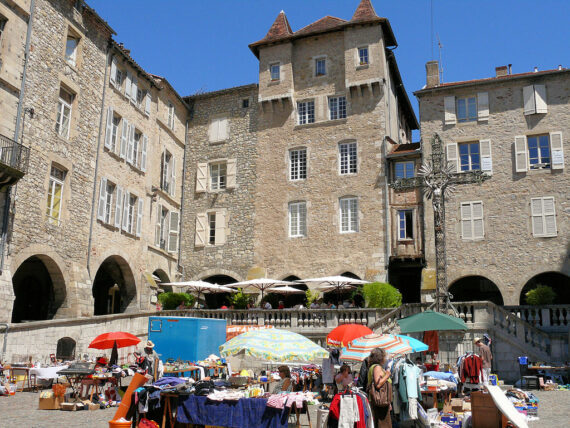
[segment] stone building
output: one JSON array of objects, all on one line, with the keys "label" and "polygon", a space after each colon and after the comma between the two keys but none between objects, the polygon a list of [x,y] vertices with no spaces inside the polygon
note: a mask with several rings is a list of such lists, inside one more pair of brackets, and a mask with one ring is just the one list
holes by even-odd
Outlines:
[{"label": "stone building", "polygon": [[[568,303],[570,286],[570,178],[567,169],[570,164],[569,138],[570,132],[570,70],[566,68],[511,74],[511,66],[497,67],[495,77],[468,81],[444,83],[440,82],[437,62],[427,62],[427,85],[415,93],[419,100],[424,159],[430,154],[429,140],[437,133],[443,141],[448,161],[457,172],[481,170],[492,176],[481,185],[456,185],[454,193],[446,199],[446,241],[448,265],[448,287],[457,300],[490,300],[498,304],[512,305],[525,304],[524,294],[538,284],[551,285],[557,293],[559,303]],[[428,270],[434,268],[433,212],[429,208],[425,214],[426,257]]]}]

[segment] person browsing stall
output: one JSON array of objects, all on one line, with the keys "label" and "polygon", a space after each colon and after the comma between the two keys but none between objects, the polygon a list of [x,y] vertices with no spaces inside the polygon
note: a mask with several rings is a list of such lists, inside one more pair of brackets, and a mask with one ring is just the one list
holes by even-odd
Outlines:
[{"label": "person browsing stall", "polygon": [[162,361],[161,363],[158,353],[154,349],[155,345],[152,341],[148,340],[145,345],[144,350],[144,355],[147,360],[147,371],[150,375],[154,376],[154,369],[156,363],[157,365],[157,379],[162,377],[163,372]]},{"label": "person browsing stall", "polygon": [[276,384],[273,389],[272,393],[277,394],[283,392],[292,392],[293,388],[293,383],[292,383],[290,370],[288,366],[283,365],[278,368],[280,379]]},{"label": "person browsing stall", "polygon": [[[376,347],[371,353],[369,357],[369,362],[368,383],[374,382],[377,388],[379,388],[387,382],[391,382],[390,378],[391,372],[383,368],[386,363],[386,354],[385,350]],[[374,405],[372,401],[370,402],[372,409],[375,428],[392,428],[390,413],[391,406],[379,407]]]},{"label": "person browsing stall", "polygon": [[474,339],[474,343],[478,348],[478,355],[482,358],[483,384],[488,386],[489,380],[489,376],[491,371],[491,367],[492,355],[489,347],[483,343],[481,338],[478,337]]},{"label": "person browsing stall", "polygon": [[350,368],[347,364],[341,365],[340,371],[335,377],[335,382],[337,386],[338,391],[342,391],[344,390],[353,383],[353,378],[350,372]]}]

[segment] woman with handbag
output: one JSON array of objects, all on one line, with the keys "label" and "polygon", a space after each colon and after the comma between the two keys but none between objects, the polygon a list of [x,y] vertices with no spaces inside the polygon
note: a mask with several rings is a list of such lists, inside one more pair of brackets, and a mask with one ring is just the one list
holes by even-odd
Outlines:
[{"label": "woman with handbag", "polygon": [[377,348],[371,352],[369,358],[368,385],[367,390],[371,407],[373,412],[374,424],[376,428],[391,428],[392,426],[390,414],[391,406],[392,392],[390,375],[390,371],[383,368],[386,362],[386,353],[383,349]]}]

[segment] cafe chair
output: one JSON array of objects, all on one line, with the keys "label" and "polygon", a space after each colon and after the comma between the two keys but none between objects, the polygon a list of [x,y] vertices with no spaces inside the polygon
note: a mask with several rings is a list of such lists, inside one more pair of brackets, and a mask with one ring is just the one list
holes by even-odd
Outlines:
[{"label": "cafe chair", "polygon": [[528,364],[522,364],[519,362],[521,389],[525,389],[525,382],[527,389],[539,389],[539,380],[537,375],[532,373],[528,368]]}]

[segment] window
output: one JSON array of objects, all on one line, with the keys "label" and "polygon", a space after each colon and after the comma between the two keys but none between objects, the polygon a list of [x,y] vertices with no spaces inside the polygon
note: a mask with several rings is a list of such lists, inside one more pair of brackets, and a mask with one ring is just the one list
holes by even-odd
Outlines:
[{"label": "window", "polygon": [[398,240],[409,240],[413,239],[413,210],[398,210]]},{"label": "window", "polygon": [[340,211],[340,233],[347,233],[358,232],[358,199],[354,197],[349,197],[345,198],[341,198],[339,203]]},{"label": "window", "polygon": [[315,60],[315,76],[322,76],[326,75],[326,58],[319,58]]},{"label": "window", "polygon": [[[214,211],[206,213],[198,213],[196,217],[196,225],[195,246],[198,247],[223,245],[226,240],[226,214],[224,210],[219,211]],[[174,237],[174,232],[171,225],[171,229]]]},{"label": "window", "polygon": [[167,237],[169,227],[168,223],[169,219],[169,211],[165,208],[161,206],[159,213],[160,233],[158,241],[158,246],[162,249],[166,249]]},{"label": "window", "polygon": [[116,57],[113,57],[111,64],[110,81],[116,88],[120,88],[125,77],[125,73],[118,67],[118,61]]},{"label": "window", "polygon": [[49,221],[52,224],[59,225],[62,207],[64,183],[66,175],[66,171],[57,167],[52,165],[51,167],[49,184],[48,188],[47,209],[46,213]]},{"label": "window", "polygon": [[457,120],[459,123],[477,120],[477,101],[476,97],[468,97],[464,98],[457,98]]},{"label": "window", "polygon": [[118,140],[119,132],[119,125],[121,120],[120,116],[114,115],[113,117],[112,124],[111,145],[111,150],[114,152],[116,148]]},{"label": "window", "polygon": [[289,204],[289,237],[303,237],[307,235],[307,213],[306,202],[295,202]]},{"label": "window", "polygon": [[72,34],[68,34],[66,42],[65,59],[69,64],[75,66],[77,58],[77,50],[79,42],[79,38]]},{"label": "window", "polygon": [[216,231],[216,213],[209,213],[208,216],[208,244],[213,245],[215,245]]},{"label": "window", "polygon": [[350,143],[343,143],[339,144],[340,170],[340,175],[351,174],[357,174],[357,145],[355,141]]},{"label": "window", "polygon": [[346,118],[346,97],[342,96],[337,97],[329,97],[329,106],[330,120],[333,120]]},{"label": "window", "polygon": [[555,209],[555,201],[553,197],[542,197],[538,198],[531,198],[531,205],[532,227],[533,236],[538,237],[552,237],[557,236],[556,218]]},{"label": "window", "polygon": [[539,136],[531,136],[527,137],[528,151],[529,163],[530,169],[550,168],[550,144],[548,135],[541,135]]},{"label": "window", "polygon": [[462,143],[458,144],[460,163],[460,170],[463,171],[481,170],[479,142],[471,142],[469,143]]},{"label": "window", "polygon": [[297,102],[298,114],[298,124],[301,125],[315,122],[314,107],[314,101],[307,101],[303,102]]},{"label": "window", "polygon": [[69,138],[70,125],[71,119],[72,110],[72,106],[74,95],[62,88],[60,88],[60,92],[59,96],[57,116],[56,127],[56,132],[61,136],[65,138]]},{"label": "window", "polygon": [[171,103],[169,103],[168,106],[168,124],[167,122],[168,127],[172,130],[174,130],[174,124],[175,112],[174,105]]},{"label": "window", "polygon": [[242,100],[242,108],[248,108],[249,106],[249,99],[247,98],[243,99]]},{"label": "window", "polygon": [[139,106],[141,106],[146,95],[146,91],[142,90],[141,88],[137,88],[136,99],[136,104]]},{"label": "window", "polygon": [[307,178],[307,152],[305,148],[299,149],[290,150],[289,154],[290,172],[290,180],[294,181],[297,180],[303,180]]},{"label": "window", "polygon": [[[97,214],[97,219],[107,224],[111,225],[111,220],[113,205],[113,197],[116,193],[117,195],[115,198],[118,198],[118,192],[116,190],[116,186],[106,178],[101,179],[100,189],[99,202]],[[116,215],[120,215],[120,210],[115,209]]]},{"label": "window", "polygon": [[175,195],[176,179],[176,164],[174,156],[169,152],[165,150],[162,155],[161,162],[161,189],[173,196]]},{"label": "window", "polygon": [[1,15],[0,16],[0,41],[2,40],[2,36],[5,28],[6,22],[7,24],[7,19]]},{"label": "window", "polygon": [[395,162],[394,167],[394,177],[397,181],[397,179],[407,178],[411,178],[415,177],[415,165],[414,161],[401,161],[399,162]]},{"label": "window", "polygon": [[228,139],[229,132],[228,119],[226,118],[216,118],[211,121],[209,129],[209,138],[210,142],[220,142]]},{"label": "window", "polygon": [[358,49],[359,65],[365,65],[369,64],[368,47],[362,47]]},{"label": "window", "polygon": [[[139,169],[144,172],[146,169],[147,157],[148,137],[138,130],[132,125],[127,125],[127,138],[126,157],[126,161],[134,167]],[[123,157],[123,139],[121,142],[121,157]]]},{"label": "window", "polygon": [[209,165],[210,171],[210,191],[223,190],[226,188],[227,176],[227,166],[225,162],[221,163],[214,163]]},{"label": "window", "polygon": [[538,114],[547,113],[546,90],[545,85],[530,85],[523,88],[524,115]]},{"label": "window", "polygon": [[275,63],[270,65],[270,77],[272,81],[276,81],[280,80],[280,65],[279,63]]},{"label": "window", "polygon": [[134,234],[135,218],[135,212],[138,198],[134,195],[127,192],[124,197],[123,220],[123,230],[130,234]]},{"label": "window", "polygon": [[120,137],[120,128],[121,117],[117,115],[114,111],[112,107],[108,107],[105,141],[105,148],[114,153],[117,149]]},{"label": "window", "polygon": [[113,195],[115,191],[115,186],[112,182],[107,182],[106,185],[106,191],[104,209],[104,222],[109,224],[111,221]]},{"label": "window", "polygon": [[482,202],[469,202],[461,203],[461,229],[462,239],[466,240],[481,239],[484,237],[483,207]]},{"label": "window", "polygon": [[563,137],[561,132],[552,132],[548,134],[529,136],[515,136],[515,150],[516,172],[523,172],[529,169],[533,170],[540,169],[564,169]]}]

